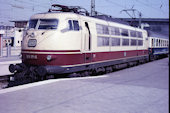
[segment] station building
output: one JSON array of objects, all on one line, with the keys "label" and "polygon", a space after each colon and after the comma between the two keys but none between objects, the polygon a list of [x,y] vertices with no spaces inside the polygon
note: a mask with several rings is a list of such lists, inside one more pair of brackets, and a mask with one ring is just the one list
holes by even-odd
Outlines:
[{"label": "station building", "polygon": [[0,45],[1,45],[0,47],[7,47],[9,44],[13,47],[20,47],[21,45],[21,40],[22,42],[24,28],[26,28],[27,22],[28,21],[12,21],[10,22],[14,22],[14,26],[10,26],[0,25]]},{"label": "station building", "polygon": [[24,32],[25,27],[26,29],[27,23],[29,21],[25,20],[19,20],[17,21],[12,21],[10,22],[14,22],[15,34],[15,38],[14,43],[15,47],[21,47],[21,43],[23,38]]},{"label": "station building", "polygon": [[12,26],[8,26],[0,25],[0,43],[1,41],[0,45],[1,47],[5,47],[10,44],[12,45],[10,46],[13,46],[14,36],[14,27]]}]

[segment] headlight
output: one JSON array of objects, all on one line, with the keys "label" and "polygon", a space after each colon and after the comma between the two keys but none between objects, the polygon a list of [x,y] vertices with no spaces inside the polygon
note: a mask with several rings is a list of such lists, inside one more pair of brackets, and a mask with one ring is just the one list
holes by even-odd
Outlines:
[{"label": "headlight", "polygon": [[35,33],[31,33],[30,37],[31,35],[31,38],[33,38],[35,37]]},{"label": "headlight", "polygon": [[28,33],[28,38],[35,38],[36,37],[36,33],[32,32],[33,33]]},{"label": "headlight", "polygon": [[47,61],[51,61],[52,57],[51,55],[47,55]]}]

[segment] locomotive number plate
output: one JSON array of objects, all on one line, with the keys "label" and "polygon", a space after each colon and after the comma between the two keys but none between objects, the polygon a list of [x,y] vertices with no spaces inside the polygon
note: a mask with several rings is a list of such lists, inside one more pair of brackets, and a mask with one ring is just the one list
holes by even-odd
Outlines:
[{"label": "locomotive number plate", "polygon": [[37,40],[35,39],[29,39],[28,43],[28,47],[35,47],[37,43]]}]

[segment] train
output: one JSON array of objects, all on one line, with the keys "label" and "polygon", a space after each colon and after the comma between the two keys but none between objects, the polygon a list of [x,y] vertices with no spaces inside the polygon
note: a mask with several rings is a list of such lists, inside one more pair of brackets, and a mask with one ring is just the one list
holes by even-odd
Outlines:
[{"label": "train", "polygon": [[11,64],[9,67],[9,71],[14,74],[11,76],[12,80],[10,81],[21,81],[28,80],[26,81],[40,80],[44,79],[48,76],[54,75],[55,76],[78,73],[80,76],[84,76],[98,73],[111,72],[115,69],[118,68],[137,65],[138,63],[142,63],[150,61],[156,59],[161,56],[168,56],[169,52],[169,40],[156,37],[149,37],[146,30],[115,22],[97,18],[88,15],[88,13],[83,14],[77,10],[80,8],[75,8],[53,4],[54,7],[59,7],[61,10],[49,10],[49,12],[36,14],[32,16],[29,21],[29,24],[22,41],[22,63],[17,65]]}]

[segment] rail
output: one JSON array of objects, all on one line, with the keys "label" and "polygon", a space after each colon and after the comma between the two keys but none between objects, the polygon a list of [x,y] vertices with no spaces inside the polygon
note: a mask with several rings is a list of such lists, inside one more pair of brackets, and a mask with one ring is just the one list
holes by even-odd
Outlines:
[{"label": "rail", "polygon": [[3,89],[7,87],[8,86],[9,76],[7,75],[3,75],[5,76],[0,76],[0,89]]}]

